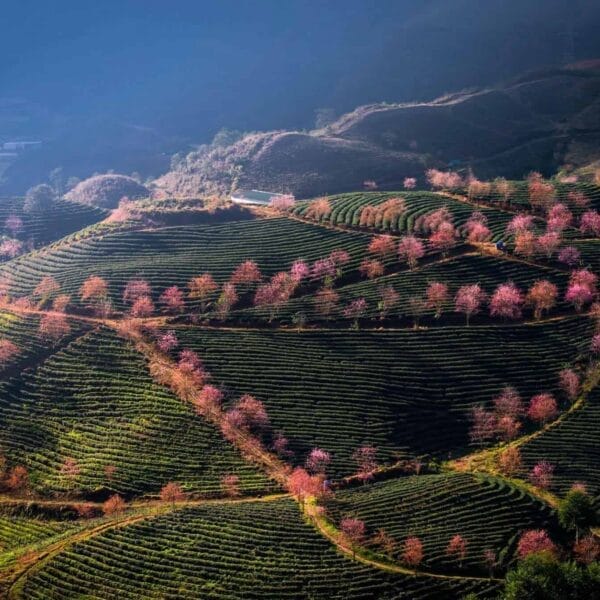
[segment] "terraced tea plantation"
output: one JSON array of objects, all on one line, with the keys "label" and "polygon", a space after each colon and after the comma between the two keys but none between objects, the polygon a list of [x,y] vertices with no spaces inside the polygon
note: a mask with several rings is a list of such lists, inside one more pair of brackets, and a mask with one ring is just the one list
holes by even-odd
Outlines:
[{"label": "terraced tea plantation", "polygon": [[[83,335],[24,375],[20,381],[9,388],[0,415],[2,426],[1,442],[10,460],[28,467],[32,481],[40,491],[76,489],[90,493],[104,489],[125,494],[157,493],[164,484],[172,480],[179,481],[189,492],[218,493],[222,474],[239,475],[241,489],[255,492],[273,488],[272,484],[242,461],[239,456],[220,436],[170,393],[153,383],[143,359],[110,331],[100,330]],[[79,472],[75,478],[67,477],[60,470],[68,458],[76,460]]]},{"label": "terraced tea plantation", "polygon": [[77,545],[43,565],[14,595],[18,598],[70,598],[77,594],[134,599],[162,596],[184,598],[329,598],[397,598],[407,594],[412,598],[436,598],[459,597],[473,591],[487,595],[496,585],[483,581],[428,580],[423,578],[390,574],[345,560],[308,525],[301,520],[294,502],[284,501],[230,505],[216,505],[174,511],[169,515],[113,531]]},{"label": "terraced tea plantation", "polygon": [[[111,213],[57,200],[45,214],[22,211],[23,200],[7,200],[0,210],[8,245],[33,239],[28,251],[0,264],[0,596],[12,599],[137,599],[462,600],[503,598],[506,575],[519,567],[532,536],[565,560],[593,559],[600,504],[600,324],[598,308],[599,240],[568,228],[558,247],[575,246],[582,255],[570,263],[535,252],[517,255],[505,230],[520,208],[530,210],[527,182],[514,182],[511,203],[492,192],[469,198],[465,188],[447,192],[358,192],[298,203],[288,211],[269,207],[208,210],[201,201],[168,199],[137,202],[147,219],[106,217]],[[458,232],[445,247],[432,240],[426,216],[438,211]],[[585,193],[591,207],[599,207],[600,194],[593,184],[556,184],[556,198],[574,204],[572,192]],[[565,497],[577,494],[584,509],[575,529],[565,516]],[[375,208],[396,197],[405,198],[405,211],[389,220]],[[476,241],[467,230],[482,219],[482,212],[492,234]],[[547,225],[538,210],[530,230],[535,242]]]},{"label": "terraced tea plantation", "polygon": [[[444,323],[464,324],[464,316],[454,313],[454,296],[460,287],[467,284],[478,284],[490,295],[498,285],[510,280],[524,292],[537,280],[546,279],[552,282],[562,290],[566,290],[568,275],[562,271],[529,265],[474,253],[469,253],[442,261],[438,260],[414,270],[406,269],[370,280],[366,279],[336,288],[339,295],[339,303],[330,315],[320,313],[313,294],[300,294],[278,309],[276,319],[284,323],[293,324],[298,314],[303,314],[308,322],[325,322],[344,318],[343,309],[352,301],[362,297],[367,301],[367,307],[362,317],[365,324],[381,318],[381,308],[382,290],[392,288],[398,295],[397,301],[392,308],[385,313],[385,318],[390,322],[399,318],[412,319],[411,299],[425,298],[429,282],[444,282],[448,287],[448,296],[441,307],[445,315]],[[271,318],[271,312],[268,307],[253,307],[232,312],[231,318],[235,320],[267,323]],[[431,325],[436,323],[430,319],[435,315],[436,307],[424,305],[418,312],[423,317],[429,317]],[[568,308],[564,301],[560,301],[555,308],[557,312]],[[485,314],[479,321],[486,321]]]},{"label": "terraced tea plantation", "polygon": [[[531,527],[557,529],[556,518],[544,503],[500,480],[464,474],[444,474],[407,477],[340,492],[328,505],[332,518],[338,522],[348,515],[363,519],[372,533],[382,529],[395,540],[401,541],[410,536],[417,536],[422,540],[424,548],[424,563],[431,569],[450,569],[458,558],[446,556],[446,548],[450,539],[457,534],[467,540],[467,551],[462,563],[474,573],[486,571],[484,551],[492,550],[497,559],[498,567],[505,567],[513,561],[519,531]],[[401,544],[397,544],[393,553],[399,558],[402,550]]]},{"label": "terraced tea plantation", "polygon": [[[406,211],[392,221],[381,217],[371,226],[363,226],[363,228],[379,231],[405,232],[423,233],[423,218],[426,214],[444,207],[448,209],[452,216],[455,225],[460,229],[465,223],[474,210],[480,210],[488,220],[494,239],[501,238],[510,217],[510,213],[491,208],[480,207],[474,208],[445,195],[426,192],[409,192],[391,193],[361,192],[331,196],[330,201],[332,209],[331,214],[321,220],[337,226],[352,228],[361,228],[360,216],[365,206],[379,206],[391,198],[400,197],[405,200]],[[302,218],[306,215],[311,202],[302,202],[294,209],[294,213]]]},{"label": "terraced tea plantation", "polygon": [[[276,430],[284,431],[301,462],[310,448],[317,446],[332,453],[337,474],[352,471],[351,453],[363,444],[376,445],[381,459],[387,462],[401,455],[430,455],[442,458],[468,448],[469,410],[482,403],[488,403],[507,385],[512,385],[527,399],[541,389],[556,391],[558,373],[563,365],[573,363],[586,348],[593,329],[588,319],[573,318],[539,325],[432,329],[418,331],[360,332],[332,330],[293,332],[208,330],[186,327],[175,329],[182,345],[193,349],[204,358],[215,381],[229,391],[231,398],[250,392],[264,402]],[[533,373],[530,365],[534,361],[537,367]]]},{"label": "terraced tea plantation", "polygon": [[23,210],[23,198],[0,198],[0,235],[15,237],[21,240],[29,242],[38,247],[59,239],[69,234],[101,221],[108,216],[108,212],[102,209],[63,200],[54,201],[48,209],[27,212]]},{"label": "terraced tea plantation", "polygon": [[253,259],[266,276],[289,269],[293,261],[300,256],[309,261],[327,257],[333,249],[343,249],[351,255],[347,270],[357,269],[371,237],[360,233],[348,234],[286,219],[267,219],[216,225],[203,225],[134,231],[123,231],[88,237],[80,241],[68,241],[41,252],[12,261],[2,272],[11,274],[14,282],[10,292],[15,296],[30,295],[43,276],[53,276],[61,286],[63,292],[71,294],[74,302],[78,302],[78,289],[90,273],[106,278],[115,307],[123,310],[122,293],[128,279],[142,277],[152,285],[155,300],[165,288],[175,285],[185,288],[191,278],[208,272],[219,282],[226,281],[240,262]]}]

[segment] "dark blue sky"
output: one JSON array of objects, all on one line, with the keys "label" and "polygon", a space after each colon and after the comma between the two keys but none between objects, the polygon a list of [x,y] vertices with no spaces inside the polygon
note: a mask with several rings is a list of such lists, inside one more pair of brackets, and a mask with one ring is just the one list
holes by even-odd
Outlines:
[{"label": "dark blue sky", "polygon": [[330,105],[340,112],[370,101],[425,98],[463,86],[489,83],[536,66],[560,62],[564,47],[560,34],[571,14],[576,30],[576,57],[599,55],[597,30],[598,2],[590,0],[292,0],[118,0],[19,0],[4,0],[0,25],[0,97],[16,96],[42,105],[51,111],[68,115],[108,116],[173,134],[202,138],[224,125],[246,129],[310,126],[314,108]]}]

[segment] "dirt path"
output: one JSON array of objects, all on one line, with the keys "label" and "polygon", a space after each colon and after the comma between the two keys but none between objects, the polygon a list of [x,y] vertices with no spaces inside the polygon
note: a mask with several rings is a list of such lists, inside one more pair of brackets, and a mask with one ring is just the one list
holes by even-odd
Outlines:
[{"label": "dirt path", "polygon": [[367,555],[365,549],[361,547],[354,547],[345,539],[343,534],[318,511],[314,502],[307,501],[303,507],[303,511],[306,518],[311,521],[320,533],[327,539],[337,547],[340,552],[361,563],[382,570],[390,572],[413,576],[447,580],[464,580],[491,581],[502,582],[502,579],[464,575],[454,575],[437,573],[415,569],[411,569],[395,563],[380,561],[371,554]]},{"label": "dirt path", "polygon": [[578,398],[568,409],[564,411],[553,421],[533,432],[518,438],[501,446],[482,450],[458,459],[444,463],[444,467],[459,472],[484,472],[506,480],[513,484],[523,488],[529,493],[555,508],[559,505],[559,497],[546,490],[542,490],[521,479],[505,477],[498,469],[497,462],[499,455],[509,447],[518,448],[541,436],[562,424],[568,417],[585,406],[589,393],[600,383],[600,366],[597,366],[583,382],[581,392]]}]

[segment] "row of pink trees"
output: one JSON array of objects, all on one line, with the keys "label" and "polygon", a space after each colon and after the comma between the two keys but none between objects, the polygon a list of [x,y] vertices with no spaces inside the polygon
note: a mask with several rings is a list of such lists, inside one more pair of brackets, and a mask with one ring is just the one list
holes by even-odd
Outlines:
[{"label": "row of pink trees", "polygon": [[[531,307],[535,319],[539,319],[556,305],[559,294],[557,286],[547,280],[540,280],[533,283],[525,294],[512,282],[500,284],[489,297],[480,284],[468,284],[460,287],[454,297],[454,312],[465,314],[468,326],[471,317],[480,313],[484,306],[488,303],[490,316],[514,320],[522,318],[524,307]],[[433,281],[428,284],[423,297],[414,297],[409,300],[409,309],[416,321],[426,309],[434,310],[434,317],[439,319],[445,307],[451,300],[449,287],[446,283]],[[572,272],[564,298],[579,311],[596,297],[596,276],[586,269]],[[315,297],[315,308],[321,316],[330,317],[336,308],[340,297],[334,290],[320,290]],[[379,290],[380,298],[378,302],[379,316],[383,320],[399,304],[400,296],[392,286],[384,286]],[[355,320],[364,316],[369,308],[364,298],[359,298],[352,301],[343,311],[345,317]]]},{"label": "row of pink trees", "polygon": [[554,396],[549,393],[542,393],[534,395],[526,406],[517,391],[511,387],[505,387],[499,395],[493,399],[493,408],[488,410],[481,406],[474,407],[471,414],[472,424],[470,431],[470,438],[473,443],[481,443],[498,438],[505,441],[512,440],[518,436],[522,427],[521,419],[526,417],[535,423],[544,424],[558,416],[558,404]]},{"label": "row of pink trees", "polygon": [[[372,539],[368,540],[366,523],[362,520],[354,517],[345,517],[340,522],[340,530],[343,537],[350,546],[354,556],[361,545],[377,545],[390,555],[394,553],[396,544],[394,539],[389,536],[385,531],[380,529]],[[400,558],[405,565],[414,568],[418,567],[424,560],[424,547],[422,541],[416,536],[409,536],[404,542]],[[460,567],[466,557],[468,545],[467,540],[459,534],[455,534],[449,539],[445,552],[447,557],[458,562]],[[494,552],[488,550],[484,556],[488,565],[490,561],[490,551],[494,556],[494,566],[497,560]]]}]

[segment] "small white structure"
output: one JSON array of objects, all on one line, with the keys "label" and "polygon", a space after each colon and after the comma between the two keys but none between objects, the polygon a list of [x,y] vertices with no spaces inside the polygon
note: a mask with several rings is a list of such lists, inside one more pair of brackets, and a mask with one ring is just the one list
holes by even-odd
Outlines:
[{"label": "small white structure", "polygon": [[273,198],[285,196],[285,194],[258,190],[237,190],[231,194],[231,201],[236,204],[245,205],[251,205],[268,206]]}]

